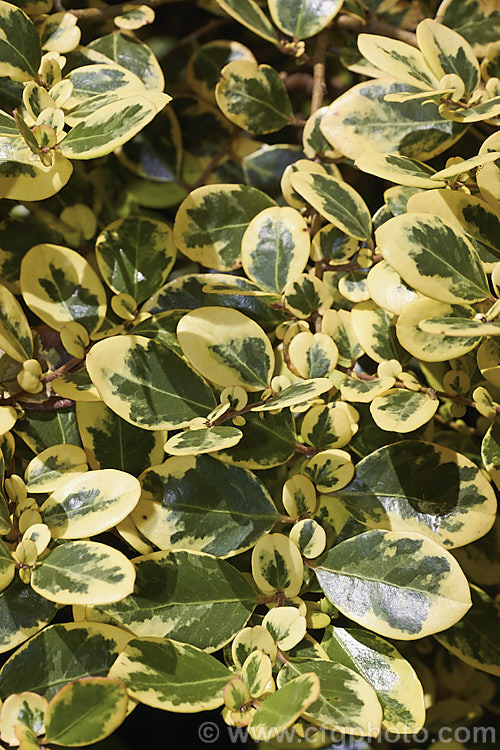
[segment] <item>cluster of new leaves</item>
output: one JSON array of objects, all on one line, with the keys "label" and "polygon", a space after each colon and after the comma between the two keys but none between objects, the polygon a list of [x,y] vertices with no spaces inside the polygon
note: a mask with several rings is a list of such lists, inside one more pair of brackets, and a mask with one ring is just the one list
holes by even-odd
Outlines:
[{"label": "cluster of new leaves", "polygon": [[[174,53],[194,44],[165,95],[162,69],[151,49],[133,33],[155,17],[148,6],[116,6],[116,29],[81,46],[77,18],[106,19],[109,8],[51,12],[50,0],[0,4],[0,385],[0,650],[11,653],[0,670],[0,741],[29,750],[48,745],[85,746],[114,732],[137,702],[168,711],[193,713],[221,707],[225,721],[267,741],[291,726],[304,747],[319,744],[313,728],[375,736],[381,727],[400,734],[475,720],[485,706],[499,711],[500,613],[494,598],[500,575],[496,489],[500,482],[500,137],[496,131],[500,112],[500,14],[494,1],[446,0],[426,18],[418,3],[383,0],[268,0],[269,15],[253,0],[203,2],[220,17],[171,47]],[[329,45],[343,47],[342,62],[353,86],[323,107],[324,69],[340,63]],[[249,43],[263,39],[272,67],[239,40],[196,40],[219,23]],[[360,192],[365,173],[393,184],[379,198],[374,215]],[[292,75],[312,63],[313,105],[293,96]],[[426,163],[472,133],[478,146],[433,167]]]},{"label": "cluster of new leaves", "polygon": [[34,3],[35,19],[34,23],[18,6],[2,1],[0,5],[0,71],[11,96],[20,100],[11,114],[0,111],[0,181],[2,197],[17,200],[42,200],[59,191],[69,180],[73,170],[71,160],[88,160],[106,155],[129,140],[151,120],[172,98],[163,93],[164,81],[160,68],[149,80],[142,80],[139,60],[128,70],[100,51],[99,44],[90,50],[79,46],[80,34],[75,14],[62,11],[48,15],[42,12],[51,8],[52,2]]}]

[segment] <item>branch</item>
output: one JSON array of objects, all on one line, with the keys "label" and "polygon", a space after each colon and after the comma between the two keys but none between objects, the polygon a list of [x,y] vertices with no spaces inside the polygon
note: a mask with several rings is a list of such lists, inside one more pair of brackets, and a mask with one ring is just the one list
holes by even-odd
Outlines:
[{"label": "branch", "polygon": [[316,45],[313,61],[313,87],[311,101],[311,115],[322,106],[324,96],[326,92],[325,71],[325,63],[329,38],[329,32],[328,28],[324,28],[318,35]]},{"label": "branch", "polygon": [[[86,23],[95,22],[123,15],[125,6],[130,4],[132,0],[128,0],[119,4],[109,5],[102,8],[94,8],[74,9],[67,11],[76,16],[79,22]],[[177,2],[180,0],[141,0],[140,4],[153,8],[173,2]]]},{"label": "branch", "polygon": [[206,166],[200,177],[194,185],[188,186],[191,191],[205,184],[206,181],[218,164],[219,164],[226,154],[230,153],[233,142],[240,132],[239,128],[236,128],[223,145]]},{"label": "branch", "polygon": [[392,38],[404,42],[413,46],[418,47],[416,36],[413,32],[398,28],[384,22],[372,19],[364,23],[361,19],[355,18],[345,14],[342,14],[335,19],[336,27],[340,30],[346,31],[357,34],[362,32],[376,34]]},{"label": "branch", "polygon": [[[443,391],[435,390],[429,387],[421,386],[417,392],[425,393],[429,394],[432,398],[438,398],[450,400],[460,403],[466,406],[475,407],[475,403],[473,400],[461,395],[448,393]],[[336,369],[342,372],[354,380],[371,381],[379,379],[379,375],[371,375],[364,373],[357,373],[351,368],[337,365]],[[396,380],[393,386],[395,388],[401,388],[409,390],[414,390],[408,388],[404,382]],[[500,417],[500,406],[495,406],[494,408]]]},{"label": "branch", "polygon": [[[74,357],[54,371],[49,372],[39,380],[43,383],[48,383],[67,372],[84,360],[82,358]],[[32,397],[34,395],[22,389],[4,399],[0,399],[0,406],[11,405],[21,400],[24,396],[28,396]],[[49,402],[51,397],[46,402],[28,402],[29,406],[26,408],[35,409],[41,409],[44,404]],[[60,405],[58,408],[63,408]]]}]

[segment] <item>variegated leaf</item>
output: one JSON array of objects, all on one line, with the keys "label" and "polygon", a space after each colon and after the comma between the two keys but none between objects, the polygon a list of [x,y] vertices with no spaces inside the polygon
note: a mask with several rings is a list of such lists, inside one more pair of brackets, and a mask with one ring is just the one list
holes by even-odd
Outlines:
[{"label": "variegated leaf", "polygon": [[72,541],[61,544],[52,549],[48,555],[37,561],[32,573],[31,584],[35,592],[59,604],[96,604],[119,601],[131,593],[134,587],[135,575],[134,567],[122,553],[110,546],[95,542],[85,541]]},{"label": "variegated leaf", "polygon": [[134,74],[125,68],[110,63],[104,64],[85,65],[72,70],[65,79],[72,84],[70,97],[64,102],[65,117],[66,123],[72,127],[85,119],[102,107],[133,95],[139,95],[145,88],[141,80]]},{"label": "variegated leaf", "polygon": [[215,399],[208,385],[185,360],[172,350],[146,337],[133,336],[117,336],[101,341],[94,345],[87,357],[87,366],[90,376],[106,405],[121,417],[137,427],[150,430],[165,430],[186,426],[194,417],[207,416],[215,405]]},{"label": "variegated leaf", "polygon": [[32,150],[27,146],[22,138],[9,136],[0,138],[0,197],[15,200],[25,200],[36,201],[43,200],[52,196],[64,187],[71,177],[73,170],[71,162],[58,151],[54,152],[51,166],[44,166],[40,160],[32,161]]},{"label": "variegated leaf", "polygon": [[193,456],[208,453],[212,453],[231,448],[239,443],[243,436],[242,431],[234,427],[226,426],[225,425],[191,430],[189,429],[175,435],[166,442],[164,448],[166,453],[177,456]]},{"label": "variegated leaf", "polygon": [[163,73],[160,65],[154,54],[148,45],[134,35],[117,31],[103,36],[99,36],[88,44],[88,49],[97,51],[121,66],[133,72],[142,82],[146,89],[163,92],[165,85]]},{"label": "variegated leaf", "polygon": [[76,413],[78,428],[91,469],[120,469],[136,476],[149,466],[161,462],[164,456],[163,445],[165,440],[166,432],[145,430],[127,422],[110,409],[101,400],[91,403],[77,404]]},{"label": "variegated leaf", "polygon": [[148,217],[136,216],[128,216],[111,223],[100,233],[96,241],[96,256],[100,272],[108,285],[116,294],[123,293],[130,294],[138,304],[149,298],[165,281],[175,262],[176,252],[172,237],[172,231],[166,223]]},{"label": "variegated leaf", "polygon": [[116,102],[107,104],[76,124],[68,133],[61,143],[60,149],[63,156],[73,160],[84,159],[93,159],[107,155],[129,140],[154,118],[157,113],[170,101],[171,97],[156,91],[150,92],[146,91],[123,98]]},{"label": "variegated leaf", "polygon": [[271,594],[281,590],[289,598],[297,596],[302,585],[304,568],[302,558],[297,548],[286,535],[278,533],[263,535],[253,548],[251,561],[253,577],[258,588],[265,594]]},{"label": "variegated leaf", "polygon": [[41,51],[40,40],[36,29],[26,14],[15,5],[2,1],[0,5],[0,74],[16,81],[25,81],[36,78],[41,59]]},{"label": "variegated leaf", "polygon": [[279,672],[277,680],[280,689],[304,673],[312,672],[317,675],[320,681],[320,695],[306,710],[304,717],[315,724],[337,732],[374,735],[380,727],[382,716],[382,709],[374,689],[365,678],[341,663],[319,659],[307,660],[291,661]]},{"label": "variegated leaf", "polygon": [[180,205],[176,215],[174,227],[174,241],[178,249],[190,259],[208,267],[223,271],[229,271],[241,265],[241,243],[244,232],[251,220],[261,211],[275,205],[274,201],[259,190],[244,185],[218,184],[202,186],[191,191],[186,199]]},{"label": "variegated leaf", "polygon": [[392,644],[371,632],[354,628],[333,627],[326,630],[321,645],[336,666],[341,665],[357,673],[373,687],[383,710],[382,723],[389,731],[405,733],[418,732],[424,724],[425,718],[424,693],[421,683],[411,665]]},{"label": "variegated leaf", "polygon": [[264,134],[279,130],[289,124],[293,119],[293,112],[287,91],[277,71],[269,65],[261,65],[249,60],[236,60],[229,63],[222,69],[220,80],[216,87],[215,94],[218,106],[229,120],[243,129],[253,133]]},{"label": "variegated leaf", "polygon": [[317,378],[313,379],[299,381],[284,389],[261,405],[253,407],[252,411],[261,412],[279,410],[283,408],[305,403],[330,390],[333,386],[332,381],[327,378]]},{"label": "variegated leaf", "polygon": [[370,403],[370,412],[376,425],[385,431],[405,433],[410,432],[426,424],[435,414],[439,406],[439,401],[437,397],[432,398],[430,394],[425,392],[416,392],[400,388],[395,388],[377,397]]},{"label": "variegated leaf", "polygon": [[400,81],[422,90],[427,91],[438,88],[441,75],[435,73],[419,50],[407,43],[391,38],[374,34],[360,34],[357,39],[358,47],[364,57],[375,67]]},{"label": "variegated leaf", "polygon": [[[167,459],[164,463],[147,469],[141,476],[142,492],[140,501],[133,513],[133,518],[139,530],[160,549],[187,549],[209,553],[221,558],[231,556],[251,547],[265,533],[269,531],[277,520],[277,512],[264,486],[255,475],[245,469],[225,464],[209,456],[188,457],[180,456]],[[207,493],[207,486],[212,489]]]},{"label": "variegated leaf", "polygon": [[500,647],[499,632],[500,608],[497,602],[476,586],[471,586],[472,606],[462,619],[450,628],[443,632],[435,635],[436,640],[449,651],[463,661],[477,669],[496,676],[500,676]]},{"label": "variegated leaf", "polygon": [[332,338],[324,333],[313,333],[309,331],[303,331],[294,336],[290,343],[288,350],[290,366],[296,374],[305,379],[327,378],[336,366],[338,358],[338,349]]},{"label": "variegated leaf", "polygon": [[140,494],[140,485],[137,479],[126,472],[113,469],[104,469],[95,471],[90,471],[61,483],[58,487],[45,501],[40,508],[43,522],[49,526],[53,538],[64,539],[75,539],[93,536],[111,528],[128,516],[138,502]]},{"label": "variegated leaf", "polygon": [[371,235],[371,222],[370,213],[364,201],[356,190],[342,180],[331,176],[314,173],[299,172],[291,175],[290,180],[292,187],[327,220],[350,236],[363,240],[368,239]]},{"label": "variegated leaf", "polygon": [[305,414],[301,427],[301,436],[306,444],[319,448],[341,448],[348,444],[353,434],[350,418],[346,412],[334,404],[312,406]]},{"label": "variegated leaf", "polygon": [[500,251],[498,245],[498,235],[500,231],[500,213],[497,205],[491,206],[478,196],[467,194],[461,191],[440,189],[422,192],[410,197],[407,203],[407,210],[411,213],[426,213],[438,217],[464,234],[474,247],[483,262],[496,263],[500,258]]},{"label": "variegated leaf", "polygon": [[465,84],[465,92],[469,96],[478,85],[480,80],[479,64],[472,49],[462,36],[445,25],[434,20],[427,18],[417,26],[417,38],[419,46],[428,65],[438,79],[448,74],[457,74]]},{"label": "variegated leaf", "polygon": [[33,343],[31,330],[25,315],[17,299],[7,287],[0,285],[0,346],[8,355],[17,361],[22,362],[33,357]]},{"label": "variegated leaf", "polygon": [[310,241],[306,222],[296,209],[285,207],[273,207],[262,211],[252,219],[244,233],[241,247],[243,268],[248,277],[262,288],[280,294],[290,279],[302,273],[309,259]]},{"label": "variegated leaf", "polygon": [[406,308],[412,302],[417,300],[417,294],[404,283],[398,273],[387,262],[382,260],[374,265],[370,270],[366,278],[366,283],[371,299],[378,305],[386,311],[398,315],[402,313]]},{"label": "variegated leaf", "polygon": [[76,474],[83,474],[88,470],[86,455],[82,449],[74,445],[59,444],[48,448],[30,461],[25,471],[25,480],[28,491],[32,493],[53,491],[66,482],[71,480]]},{"label": "variegated leaf", "polygon": [[485,299],[488,295],[488,283],[478,255],[466,237],[457,229],[439,218],[420,213],[412,213],[394,217],[377,229],[376,238],[378,246],[385,259],[402,277],[406,282],[422,293],[439,301],[451,303],[476,302]]},{"label": "variegated leaf", "polygon": [[394,443],[383,447],[365,457],[357,464],[355,477],[348,486],[336,493],[351,515],[366,526],[397,531],[409,531],[424,534],[448,549],[465,545],[485,535],[492,527],[496,512],[496,498],[492,486],[473,462],[450,448],[421,441],[412,440]]},{"label": "variegated leaf", "polygon": [[469,2],[464,5],[463,0],[443,0],[439,8],[440,19],[443,24],[457,32],[466,39],[473,48],[476,55],[485,56],[489,43],[498,41],[497,29],[500,22],[500,12],[496,0],[485,0]]},{"label": "variegated leaf", "polygon": [[429,188],[446,186],[443,179],[439,180],[436,175],[436,171],[421,161],[397,154],[373,153],[368,149],[356,159],[355,164],[362,171],[372,174],[400,185]]},{"label": "variegated leaf", "polygon": [[177,334],[180,345],[189,362],[205,377],[219,386],[228,386],[239,385],[250,391],[264,390],[269,384],[274,367],[274,353],[268,338],[260,326],[238,311],[220,307],[207,307],[190,312],[181,319],[177,327]]},{"label": "variegated leaf", "polygon": [[356,622],[384,636],[406,640],[411,640],[444,630],[460,620],[471,606],[468,583],[458,564],[452,556],[440,546],[421,534],[371,530],[344,541],[331,549],[319,562],[315,571],[320,585],[330,601],[344,614]]},{"label": "variegated leaf", "polygon": [[[17,734],[19,727],[32,733],[35,747],[39,747],[36,736],[44,734],[44,718],[48,702],[45,698],[33,692],[25,691],[21,693],[11,695],[3,702],[0,718],[0,731],[2,740],[10,745],[19,745]],[[21,742],[21,750],[25,749]]]},{"label": "variegated leaf", "polygon": [[266,628],[271,635],[277,646],[282,651],[289,651],[303,639],[306,633],[306,618],[296,607],[290,606],[282,606],[280,607],[274,607],[267,612],[262,621],[262,625]]},{"label": "variegated leaf", "polygon": [[265,700],[256,711],[249,726],[249,733],[252,738],[266,742],[273,738],[281,731],[292,725],[301,714],[320,696],[320,680],[314,672],[307,672],[293,679]]},{"label": "variegated leaf", "polygon": [[79,322],[90,332],[97,330],[103,321],[106,313],[106,298],[104,289],[97,275],[88,262],[77,252],[68,248],[51,244],[39,244],[31,248],[22,260],[20,281],[22,293],[27,306],[47,324],[59,331],[67,323],[73,321]]},{"label": "variegated leaf", "polygon": [[429,334],[422,331],[419,324],[421,320],[434,316],[454,317],[458,315],[465,316],[474,314],[473,308],[461,305],[452,305],[425,298],[416,300],[406,307],[397,320],[396,329],[398,339],[401,344],[409,353],[425,362],[441,362],[462,356],[473,349],[478,345],[478,339],[474,337],[467,337],[459,338],[443,335]]},{"label": "variegated leaf", "polygon": [[[8,587],[0,592],[0,653],[10,650],[18,646],[49,624],[57,612],[57,607],[54,603],[35,593],[30,586],[26,586],[17,576]],[[0,675],[0,691],[1,689],[2,679]]]},{"label": "variegated leaf", "polygon": [[279,45],[279,40],[275,29],[261,9],[255,0],[218,0],[218,4],[233,18],[259,36],[274,44]]},{"label": "variegated leaf", "polygon": [[419,92],[415,87],[386,78],[361,83],[354,86],[333,101],[321,121],[320,129],[328,141],[350,159],[357,159],[366,149],[368,143],[372,152],[387,154],[395,152],[414,159],[425,161],[447,149],[465,133],[463,127],[458,123],[443,119],[434,103],[421,104],[418,100],[399,103],[386,101],[385,97],[390,94],[410,91]]},{"label": "variegated leaf", "polygon": [[283,301],[287,309],[296,317],[300,319],[308,319],[313,312],[318,312],[322,313],[331,308],[333,297],[326,283],[317,277],[307,274],[301,274],[288,282],[283,291]]},{"label": "variegated leaf", "polygon": [[139,640],[131,640],[114,664],[109,674],[111,678],[120,680],[124,683],[131,697],[149,706],[175,712],[190,713],[217,708],[223,703],[223,692],[226,685],[234,675],[228,668],[215,658],[194,646],[165,638],[143,638]]},{"label": "variegated leaf", "polygon": [[104,677],[93,677],[75,680],[61,689],[49,702],[45,716],[46,742],[72,747],[92,744],[109,736],[124,721],[127,711],[128,697],[126,688],[122,682]]},{"label": "variegated leaf", "polygon": [[9,549],[3,540],[0,538],[0,592],[8,587],[13,579],[16,572],[16,568],[15,561]]},{"label": "variegated leaf", "polygon": [[[115,659],[132,637],[130,633],[110,625],[91,622],[72,622],[57,624],[44,629],[11,655],[2,668],[0,675],[0,695],[4,698],[10,694],[25,691],[33,691],[50,699],[66,684],[78,678],[89,677],[106,676]],[[36,601],[38,597],[31,591],[30,607],[33,614],[36,610]],[[40,614],[45,614],[43,606],[38,605]],[[49,604],[46,600],[40,599],[46,609]],[[24,600],[27,613],[28,600]],[[29,587],[22,585],[26,591],[30,591]],[[50,606],[55,612],[55,605]]]},{"label": "variegated leaf", "polygon": [[257,595],[239,571],[228,562],[199,552],[179,550],[175,551],[161,551],[142,556],[134,560],[134,566],[137,576],[134,592],[116,604],[87,608],[86,615],[88,619],[108,622],[125,628],[138,637],[168,637],[210,651],[215,651],[230,641],[239,630],[245,625],[257,603]]},{"label": "variegated leaf", "polygon": [[269,0],[269,10],[274,23],[286,34],[294,39],[305,39],[315,35],[330,23],[341,8],[343,0],[304,0]]}]

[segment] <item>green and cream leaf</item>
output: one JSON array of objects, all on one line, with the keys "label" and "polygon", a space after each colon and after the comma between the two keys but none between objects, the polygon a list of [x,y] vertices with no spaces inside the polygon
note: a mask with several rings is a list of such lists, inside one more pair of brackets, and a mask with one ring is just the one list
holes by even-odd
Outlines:
[{"label": "green and cream leaf", "polygon": [[411,640],[447,629],[461,619],[471,606],[471,602],[467,580],[454,558],[439,545],[421,534],[371,530],[344,541],[333,548],[320,560],[316,570],[318,581],[329,600],[346,616],[380,635],[405,640]]}]

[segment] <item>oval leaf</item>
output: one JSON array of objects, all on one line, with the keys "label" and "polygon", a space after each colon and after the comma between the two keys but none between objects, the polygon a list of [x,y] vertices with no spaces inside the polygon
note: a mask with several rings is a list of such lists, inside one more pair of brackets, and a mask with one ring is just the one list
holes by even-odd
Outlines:
[{"label": "oval leaf", "polygon": [[176,551],[161,551],[142,556],[133,560],[137,576],[134,593],[116,604],[87,609],[86,616],[90,619],[102,620],[124,627],[138,637],[168,637],[210,651],[215,651],[230,641],[246,623],[257,603],[257,596],[240,572],[227,561],[197,552],[180,550]]},{"label": "oval leaf", "polygon": [[19,303],[13,294],[4,286],[0,284],[0,347],[12,358],[17,361],[22,362],[33,357],[33,343],[31,329],[24,313]]},{"label": "oval leaf", "polygon": [[318,676],[312,672],[308,672],[293,679],[265,700],[256,711],[249,726],[249,734],[254,739],[266,742],[273,738],[281,731],[292,725],[299,716],[320,696],[320,682]]},{"label": "oval leaf", "polygon": [[26,81],[36,77],[41,60],[41,51],[40,40],[36,28],[25,13],[19,8],[12,4],[1,1],[0,6],[0,72],[1,76],[7,76],[16,81]]},{"label": "oval leaf", "polygon": [[391,94],[410,91],[419,93],[420,89],[387,78],[364,82],[354,86],[334,100],[322,118],[320,128],[327,140],[349,158],[355,160],[365,152],[369,143],[370,151],[384,154],[397,152],[408,157],[425,161],[447,149],[464,134],[464,128],[458,124],[442,118],[436,105],[431,102],[421,104],[419,100],[400,103],[386,101],[385,97]]},{"label": "oval leaf", "polygon": [[380,637],[368,631],[359,629],[334,627],[326,630],[321,645],[336,666],[341,665],[356,672],[373,687],[382,706],[384,726],[390,731],[403,733],[418,732],[424,724],[425,716],[424,694],[422,686],[411,664],[403,658],[394,646]]},{"label": "oval leaf", "polygon": [[381,707],[374,689],[365,679],[350,668],[325,660],[315,659],[288,663],[278,674],[278,685],[280,690],[298,675],[310,672],[316,673],[320,681],[320,695],[308,708],[304,717],[327,729],[338,732],[374,734],[380,726],[382,715]]},{"label": "oval leaf", "polygon": [[68,322],[75,321],[81,324],[90,332],[94,332],[102,325],[106,312],[106,297],[104,289],[97,275],[90,265],[79,253],[62,246],[50,244],[41,244],[33,246],[24,257],[21,266],[20,281],[22,293],[27,306],[47,324],[58,331]]},{"label": "oval leaf", "polygon": [[[176,215],[174,227],[174,241],[178,249],[190,259],[203,265],[221,271],[229,271],[241,265],[241,243],[244,232],[253,217],[263,210],[275,205],[274,201],[261,191],[244,185],[223,184],[205,186],[192,190],[179,207]],[[210,281],[216,281],[218,277],[213,277]]]},{"label": "oval leaf", "polygon": [[140,496],[140,484],[136,478],[125,472],[112,469],[104,469],[95,471],[89,471],[81,476],[66,481],[47,498],[40,508],[43,522],[49,526],[53,538],[74,539],[96,535],[114,526],[129,515],[136,505]]},{"label": "oval leaf", "polygon": [[149,466],[161,462],[164,457],[163,444],[167,433],[160,430],[146,431],[127,422],[106,406],[102,401],[90,403],[88,402],[77,404],[76,413],[79,431],[91,469],[120,469],[136,476]]},{"label": "oval leaf", "polygon": [[286,34],[294,39],[304,39],[315,35],[330,23],[342,6],[343,0],[305,0],[269,0],[269,10],[274,23]]},{"label": "oval leaf", "polygon": [[110,223],[101,233],[96,240],[96,255],[99,269],[108,286],[117,294],[122,293],[130,294],[138,304],[150,297],[165,281],[175,261],[176,251],[172,237],[172,231],[168,225],[161,221],[139,216],[129,216]]},{"label": "oval leaf", "polygon": [[329,175],[314,173],[297,172],[291,175],[290,180],[293,188],[327,220],[350,236],[365,240],[371,237],[371,219],[369,210],[361,196],[348,184]]},{"label": "oval leaf", "polygon": [[272,528],[278,517],[277,512],[267,491],[255,475],[244,469],[227,465],[208,456],[168,458],[163,464],[149,468],[141,475],[142,493],[140,501],[133,514],[133,519],[140,531],[160,549],[180,548],[209,553],[222,558],[241,552],[253,546],[261,536]]},{"label": "oval leaf", "polygon": [[303,272],[309,258],[310,242],[307,224],[298,211],[287,207],[274,207],[263,210],[251,220],[243,236],[241,249],[243,267],[248,277],[262,288],[279,294],[291,279]]},{"label": "oval leaf", "polygon": [[370,405],[370,412],[377,426],[386,431],[404,433],[411,432],[426,424],[432,419],[439,406],[439,399],[431,397],[430,393],[415,392],[399,388],[395,388],[382,395],[375,398]]},{"label": "oval leaf", "polygon": [[116,336],[99,342],[94,345],[87,357],[87,369],[103,400],[110,409],[131,424],[149,430],[166,430],[186,426],[193,418],[208,415],[215,405],[215,399],[208,385],[190,366],[186,361],[172,350],[150,339],[140,336]]},{"label": "oval leaf", "polygon": [[207,307],[190,312],[180,320],[177,329],[178,340],[185,355],[194,367],[203,375],[219,386],[227,386],[240,385],[249,391],[257,391],[265,389],[268,385],[274,368],[274,352],[267,336],[258,324],[238,311],[220,307]]},{"label": "oval leaf", "polygon": [[364,458],[357,464],[355,477],[349,485],[336,493],[352,516],[367,526],[401,532],[410,531],[424,534],[448,549],[465,545],[485,535],[491,528],[495,520],[496,500],[494,489],[479,469],[471,460],[449,448],[421,441],[400,441],[384,446]]},{"label": "oval leaf", "polygon": [[103,677],[93,677],[75,680],[61,689],[48,705],[45,717],[46,739],[49,742],[71,747],[88,745],[99,741],[109,736],[123,721],[127,713],[128,695],[122,682]]},{"label": "oval leaf", "polygon": [[37,562],[32,572],[31,584],[34,590],[46,598],[59,604],[97,604],[117,601],[127,596],[134,589],[135,573],[133,565],[121,552],[101,543],[86,541],[64,542],[53,549],[47,556]]},{"label": "oval leaf", "polygon": [[119,101],[105,105],[75,125],[61,142],[60,152],[68,158],[75,160],[82,159],[92,159],[105,156],[129,140],[145,126],[172,99],[168,95],[144,90],[140,95],[124,98]]},{"label": "oval leaf", "polygon": [[163,638],[142,638],[138,640],[131,640],[114,664],[110,672],[110,677],[121,680],[125,685],[131,697],[149,706],[175,712],[190,713],[218,708],[223,702],[223,692],[226,685],[235,674],[215,658],[191,645]]},{"label": "oval leaf", "polygon": [[170,438],[165,444],[164,448],[166,453],[179,456],[186,455],[199,455],[205,453],[210,453],[230,448],[238,443],[243,438],[243,433],[239,430],[233,427],[225,426],[216,426],[211,428],[192,430],[187,430]]},{"label": "oval leaf", "polygon": [[[5,663],[0,674],[0,693],[2,697],[27,690],[32,690],[50,699],[67,683],[82,677],[106,676],[115,659],[131,637],[131,634],[110,625],[90,622],[71,622],[46,627],[9,657]],[[55,612],[55,605],[42,599],[22,583],[25,591],[31,591],[31,605],[34,609],[36,599],[45,602],[45,609],[49,604]]]},{"label": "oval leaf", "polygon": [[330,601],[344,614],[356,622],[384,636],[406,640],[412,640],[446,629],[461,619],[471,605],[467,581],[458,564],[451,555],[433,541],[419,534],[371,530],[340,543],[329,551],[316,568],[318,582]]},{"label": "oval leaf", "polygon": [[471,586],[472,606],[462,619],[446,631],[435,636],[436,640],[449,651],[463,661],[477,669],[496,676],[500,676],[500,648],[499,631],[500,609],[496,601],[479,588]]},{"label": "oval leaf", "polygon": [[221,78],[216,87],[215,94],[218,106],[229,120],[245,130],[253,133],[262,134],[277,131],[289,124],[293,119],[293,112],[287,91],[277,71],[269,65],[259,65],[255,62],[247,60],[236,60],[227,64],[221,71]]},{"label": "oval leaf", "polygon": [[470,243],[462,233],[441,219],[424,214],[411,213],[394,217],[377,229],[376,234],[377,245],[385,259],[401,276],[404,280],[418,291],[439,301],[451,303],[474,303],[485,299],[489,293],[487,280],[478,255]]},{"label": "oval leaf", "polygon": [[85,473],[88,469],[85,451],[74,445],[58,444],[47,449],[30,461],[25,471],[25,480],[28,491],[32,493],[49,492],[55,490],[61,485],[71,480],[72,475]]}]

